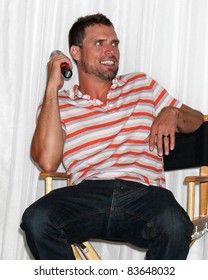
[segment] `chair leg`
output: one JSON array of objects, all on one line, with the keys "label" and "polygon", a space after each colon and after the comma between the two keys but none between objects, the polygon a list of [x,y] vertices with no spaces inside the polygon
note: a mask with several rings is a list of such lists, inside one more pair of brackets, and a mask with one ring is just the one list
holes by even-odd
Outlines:
[{"label": "chair leg", "polygon": [[83,259],[77,249],[75,245],[72,244],[71,246],[73,251],[73,253],[75,257],[76,260],[83,260]]},{"label": "chair leg", "polygon": [[188,204],[187,209],[188,207],[187,211],[190,218],[192,220],[194,219],[194,215],[195,203],[195,183],[193,182],[189,182],[188,185]]},{"label": "chair leg", "polygon": [[77,244],[79,248],[82,252],[87,260],[101,260],[100,256],[97,253],[91,244],[87,241],[82,243]]},{"label": "chair leg", "polygon": [[[200,201],[199,216],[202,217],[207,216],[207,211],[208,195],[208,184],[206,181],[205,183],[201,183],[200,186]],[[200,169],[200,176],[207,176],[208,172],[208,166],[202,166]]]},{"label": "chair leg", "polygon": [[[195,219],[194,218],[194,214],[195,202],[195,183],[193,182],[189,182],[188,185],[188,191],[187,212],[191,220]],[[192,240],[192,241],[189,246],[190,247],[194,244],[195,240]]]},{"label": "chair leg", "polygon": [[47,194],[51,191],[52,191],[53,186],[52,177],[48,177],[44,179],[46,180],[45,183],[45,193]]}]

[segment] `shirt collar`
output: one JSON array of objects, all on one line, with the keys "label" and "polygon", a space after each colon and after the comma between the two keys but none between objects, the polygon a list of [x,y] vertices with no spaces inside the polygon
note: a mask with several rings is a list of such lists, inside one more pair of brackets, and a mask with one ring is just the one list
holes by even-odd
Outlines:
[{"label": "shirt collar", "polygon": [[[74,88],[69,89],[68,93],[70,98],[74,100],[76,98],[84,98],[90,100],[88,99],[93,99],[90,95],[84,94],[79,91],[78,86],[76,83],[73,87]],[[112,80],[112,84],[109,90],[109,91],[121,86],[126,82],[123,80],[123,76],[121,75],[119,76],[116,77],[116,78]]]}]

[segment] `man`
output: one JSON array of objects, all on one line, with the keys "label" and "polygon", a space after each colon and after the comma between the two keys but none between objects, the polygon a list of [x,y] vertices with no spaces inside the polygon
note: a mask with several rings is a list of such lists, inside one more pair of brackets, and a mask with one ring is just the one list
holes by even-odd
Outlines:
[{"label": "man", "polygon": [[48,78],[44,98],[39,111],[37,125],[32,142],[31,153],[34,160],[44,171],[55,171],[62,161],[67,171],[71,176],[71,182],[75,187],[58,189],[43,197],[28,208],[23,215],[22,227],[25,231],[28,244],[33,256],[37,259],[75,259],[69,244],[78,243],[93,238],[127,242],[143,248],[147,248],[146,259],[187,259],[193,226],[183,208],[178,204],[170,191],[162,187],[165,183],[162,158],[163,153],[168,154],[170,150],[175,149],[175,132],[191,132],[198,128],[203,121],[203,115],[181,103],[166,92],[164,88],[144,73],[133,73],[125,75],[117,76],[119,61],[119,41],[113,26],[109,19],[101,14],[97,14],[80,18],[74,24],[69,33],[69,43],[70,53],[77,65],[80,83],[68,91],[60,91],[63,84],[63,80],[60,69],[62,64],[67,63],[71,69],[72,64],[69,58],[62,54],[56,55],[48,62]]}]

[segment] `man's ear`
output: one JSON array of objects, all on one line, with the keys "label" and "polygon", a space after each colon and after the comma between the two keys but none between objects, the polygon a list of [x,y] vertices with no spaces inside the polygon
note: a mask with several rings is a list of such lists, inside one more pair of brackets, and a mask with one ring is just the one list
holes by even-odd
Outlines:
[{"label": "man's ear", "polygon": [[78,61],[80,58],[80,47],[78,46],[72,45],[70,49],[70,53],[72,57],[75,61]]}]

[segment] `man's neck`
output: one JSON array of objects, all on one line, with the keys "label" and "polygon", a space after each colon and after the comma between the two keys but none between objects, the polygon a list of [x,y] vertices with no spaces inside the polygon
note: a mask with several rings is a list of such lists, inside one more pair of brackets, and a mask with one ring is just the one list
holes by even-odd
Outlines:
[{"label": "man's neck", "polygon": [[107,99],[107,95],[110,88],[112,84],[112,81],[104,81],[97,79],[79,79],[80,81],[79,85],[79,89],[82,94],[87,94],[103,102],[104,103],[106,103]]}]

